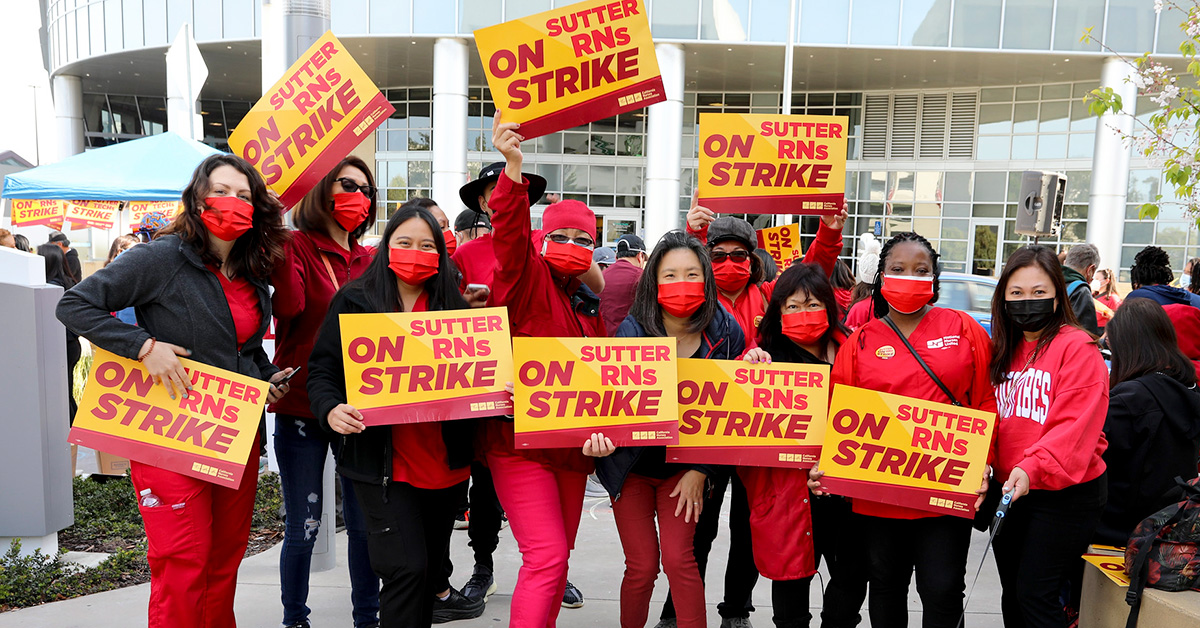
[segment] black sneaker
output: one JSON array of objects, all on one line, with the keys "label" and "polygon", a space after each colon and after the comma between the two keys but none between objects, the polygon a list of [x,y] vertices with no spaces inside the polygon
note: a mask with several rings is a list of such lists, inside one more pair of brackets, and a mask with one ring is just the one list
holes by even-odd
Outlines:
[{"label": "black sneaker", "polygon": [[497,586],[494,580],[492,570],[483,565],[475,565],[473,574],[462,589],[462,595],[472,601],[478,601],[482,603],[486,603],[490,596],[497,590]]},{"label": "black sneaker", "polygon": [[562,603],[563,608],[581,608],[584,604],[584,598],[580,590],[576,587],[568,580],[565,587]]},{"label": "black sneaker", "polygon": [[435,599],[434,603],[432,623],[439,624],[451,621],[477,618],[483,614],[485,606],[482,600],[476,601],[468,599],[451,586],[449,595],[446,600]]},{"label": "black sneaker", "polygon": [[282,628],[310,628],[310,623],[307,620],[295,623],[286,625]]}]

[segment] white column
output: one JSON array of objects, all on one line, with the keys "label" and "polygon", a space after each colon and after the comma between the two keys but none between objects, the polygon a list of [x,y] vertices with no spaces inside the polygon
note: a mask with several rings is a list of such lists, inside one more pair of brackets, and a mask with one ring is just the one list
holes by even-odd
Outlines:
[{"label": "white column", "polygon": [[453,224],[457,214],[465,208],[459,198],[458,191],[467,181],[467,146],[466,131],[468,111],[469,48],[464,40],[453,38],[440,38],[434,43],[432,122],[432,196]]},{"label": "white column", "polygon": [[85,145],[82,103],[82,85],[80,77],[69,75],[55,75],[53,79],[53,94],[58,140],[57,161],[83,152]]},{"label": "white column", "polygon": [[1101,267],[1119,268],[1130,165],[1130,148],[1118,133],[1128,135],[1133,132],[1137,91],[1135,85],[1126,80],[1136,72],[1129,64],[1118,58],[1108,58],[1102,68],[1101,87],[1110,87],[1121,97],[1123,109],[1121,113],[1103,115],[1098,119],[1096,128],[1087,227],[1087,241],[1098,246],[1101,258]]},{"label": "white column", "polygon": [[657,44],[655,48],[667,100],[650,106],[647,133],[644,230],[647,247],[654,247],[663,234],[671,230],[680,228],[679,213],[681,158],[685,57],[683,47],[677,44]]}]

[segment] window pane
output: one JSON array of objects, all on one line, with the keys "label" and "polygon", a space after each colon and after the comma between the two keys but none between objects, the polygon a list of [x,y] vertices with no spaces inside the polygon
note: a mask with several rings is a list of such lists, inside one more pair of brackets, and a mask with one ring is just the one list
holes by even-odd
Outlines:
[{"label": "window pane", "polygon": [[1179,54],[1179,45],[1184,41],[1184,33],[1180,27],[1180,23],[1186,20],[1186,15],[1166,6],[1159,16],[1157,51],[1161,54]]},{"label": "window pane", "polygon": [[[364,32],[368,27],[372,33],[408,33],[412,32],[411,24],[412,10],[410,2],[406,0],[370,0],[370,19],[367,25],[365,14],[359,17],[351,32]],[[447,9],[446,13],[451,13]]]},{"label": "window pane", "polygon": [[779,17],[789,15],[789,0],[754,0],[751,7],[750,28],[750,40],[755,41],[766,41],[783,42],[787,39],[788,25],[787,20]]},{"label": "window pane", "polygon": [[217,40],[222,38],[221,33],[222,26],[221,5],[214,3],[192,2],[193,15],[194,35],[198,41]]},{"label": "window pane", "polygon": [[698,39],[698,0],[655,0],[651,14],[651,25],[653,38]]},{"label": "window pane", "polygon": [[1040,135],[1038,142],[1038,151],[1037,155],[1039,159],[1044,159],[1065,158],[1067,151],[1067,135],[1052,135]]},{"label": "window pane", "polygon": [[1053,0],[1008,0],[1005,10],[1004,23],[1004,47],[1015,49],[1038,49],[1045,50],[1049,48],[1052,18]]},{"label": "window pane", "polygon": [[1007,176],[1005,172],[975,172],[974,197],[975,201],[1003,201],[1005,197],[1005,192],[1007,180]]},{"label": "window pane", "polygon": [[[360,34],[369,32],[368,27],[367,10],[368,4],[367,0],[336,0],[336,4],[331,12],[331,29],[335,34],[342,36],[349,34]],[[389,26],[379,21],[372,21],[371,26],[377,26],[382,29]]]},{"label": "window pane", "polygon": [[511,20],[516,19],[551,9],[551,0],[506,0],[505,5],[505,20]]},{"label": "window pane", "polygon": [[953,21],[953,47],[997,48],[999,43],[999,34],[1002,0],[962,0],[955,3]]},{"label": "window pane", "polygon": [[866,45],[897,45],[897,27],[900,17],[900,11],[899,0],[856,0],[852,5],[851,28],[851,43]]},{"label": "window pane", "polygon": [[746,28],[749,23],[749,0],[701,0],[701,38],[710,40],[733,41],[746,41]]},{"label": "window pane", "polygon": [[1039,128],[1039,132],[1064,132],[1068,130],[1068,122],[1069,102],[1064,101],[1062,102],[1046,102],[1042,103],[1039,117],[1040,121]]},{"label": "window pane", "polygon": [[1036,132],[1038,121],[1038,105],[1033,103],[1027,104],[1017,104],[1014,108],[1014,117],[1013,132],[1018,133],[1031,133]]},{"label": "window pane", "polygon": [[978,133],[983,134],[1006,134],[1012,132],[1012,104],[990,104],[980,106],[979,123]]},{"label": "window pane", "polygon": [[502,16],[502,4],[493,0],[459,0],[459,12],[461,20],[460,33],[471,33],[476,29],[497,24],[503,21]]},{"label": "window pane", "polygon": [[904,0],[901,21],[900,45],[909,46],[948,46],[949,26],[950,3],[933,0]]},{"label": "window pane", "polygon": [[138,97],[137,99],[142,126],[142,133],[146,135],[151,135],[161,133],[166,130],[166,104],[165,99],[156,97]]},{"label": "window pane", "polygon": [[145,45],[150,46],[159,46],[169,44],[169,36],[167,32],[167,25],[166,4],[161,2],[143,2],[143,23],[138,26],[145,29]]},{"label": "window pane", "polygon": [[1094,34],[1099,35],[1103,32],[1104,6],[1105,0],[1057,0],[1057,10],[1055,21],[1054,50],[1100,50],[1097,44],[1090,42],[1080,42],[1080,37],[1086,29],[1095,27]]},{"label": "window pane", "polygon": [[[417,2],[413,12],[413,29],[414,33],[433,34],[451,34],[455,32],[454,23],[455,16],[453,11],[447,10],[444,3],[428,1]],[[372,14],[372,22],[376,21]]]},{"label": "window pane", "polygon": [[1012,148],[1011,159],[1034,159],[1036,155],[1037,142],[1038,137],[1034,135],[1026,136],[1014,136],[1012,139]]},{"label": "window pane", "polygon": [[1130,172],[1127,196],[1127,201],[1131,203],[1138,203],[1153,202],[1159,193],[1160,186],[1159,171],[1155,170],[1135,170]]},{"label": "window pane", "polygon": [[1069,141],[1068,158],[1092,158],[1094,153],[1095,138],[1093,133],[1077,133],[1071,135]]},{"label": "window pane", "polygon": [[982,136],[978,138],[976,150],[978,160],[1001,160],[1009,158],[1010,135],[1002,135],[1000,136]]},{"label": "window pane", "polygon": [[223,0],[223,7],[222,16],[224,28],[223,39],[234,39],[251,38],[254,34],[253,0]]},{"label": "window pane", "polygon": [[828,0],[801,0],[799,43],[846,43],[847,25],[849,18],[849,3],[835,2],[828,2]]}]

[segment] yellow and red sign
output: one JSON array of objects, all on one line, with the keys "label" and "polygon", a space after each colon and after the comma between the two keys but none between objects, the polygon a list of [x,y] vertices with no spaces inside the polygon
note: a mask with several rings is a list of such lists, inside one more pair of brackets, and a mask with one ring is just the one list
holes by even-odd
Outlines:
[{"label": "yellow and red sign", "polygon": [[90,228],[111,229],[115,223],[117,215],[120,210],[120,201],[89,201],[81,200],[67,202],[65,220],[74,229],[92,227]]},{"label": "yellow and red sign", "polygon": [[757,230],[758,246],[768,252],[775,261],[781,272],[793,263],[802,259],[803,251],[800,239],[800,226],[796,224],[791,224]]},{"label": "yellow and red sign", "polygon": [[993,413],[842,385],[834,387],[819,468],[826,473],[821,483],[835,494],[968,518],[975,513],[976,491],[980,488],[986,469],[987,457],[996,421]]},{"label": "yellow and red sign", "polygon": [[12,199],[11,204],[11,211],[12,223],[13,227],[43,225],[52,227],[56,229],[61,229],[65,214],[67,201],[52,199],[35,200],[29,199]]},{"label": "yellow and red sign", "polygon": [[667,460],[673,462],[795,468],[808,468],[817,463],[824,437],[829,395],[829,366],[796,364],[750,364],[744,361],[681,359],[679,363],[679,444],[667,448]]},{"label": "yellow and red sign", "polygon": [[474,36],[496,108],[501,111],[502,122],[520,122],[520,134],[529,139],[635,110],[666,100],[643,0],[587,0],[474,31]]},{"label": "yellow and red sign", "polygon": [[673,338],[538,338],[514,337],[513,352],[516,369],[515,392],[515,444],[517,448],[579,447],[594,432],[601,432],[618,446],[675,444],[678,439],[676,344]]},{"label": "yellow and red sign", "polygon": [[1104,554],[1085,554],[1081,556],[1083,560],[1094,565],[1107,577],[1116,584],[1123,587],[1128,587],[1130,583],[1129,577],[1125,572],[1125,564],[1123,556],[1116,556]]},{"label": "yellow and red sign", "polygon": [[340,315],[347,403],[360,411],[367,425],[399,424],[497,416],[510,413],[512,404],[505,385],[513,380],[509,325],[506,308],[487,308],[464,311]]},{"label": "yellow and red sign", "polygon": [[130,224],[136,226],[140,224],[144,216],[151,212],[160,212],[166,215],[167,219],[172,219],[182,207],[181,201],[131,201],[126,204],[130,211]]},{"label": "yellow and red sign", "polygon": [[140,363],[95,348],[94,360],[73,427],[69,435],[70,442],[228,487],[238,487],[248,462],[266,401],[269,386],[267,382],[181,358],[193,387],[187,398],[171,399],[165,388],[157,384]]},{"label": "yellow and red sign", "polygon": [[787,115],[704,113],[700,115],[699,204],[718,212],[773,214],[835,214],[840,211],[844,196],[849,119],[844,116]]},{"label": "yellow and red sign", "polygon": [[255,166],[286,207],[293,207],[322,177],[394,112],[394,108],[355,61],[344,45],[331,32],[327,32],[305,52],[255,105],[229,137],[231,150]]}]

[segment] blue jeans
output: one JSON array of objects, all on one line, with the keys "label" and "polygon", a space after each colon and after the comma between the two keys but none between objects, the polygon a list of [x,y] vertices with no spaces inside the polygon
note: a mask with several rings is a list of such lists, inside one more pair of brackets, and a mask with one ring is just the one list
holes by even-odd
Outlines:
[{"label": "blue jeans", "polygon": [[[278,461],[284,504],[287,512],[284,539],[280,556],[281,599],[284,609],[283,625],[289,625],[307,620],[310,610],[306,605],[309,589],[309,573],[314,543],[322,525],[322,479],[327,450],[332,446],[336,456],[340,440],[322,430],[314,419],[285,415],[276,415],[274,445]],[[348,558],[354,626],[360,628],[376,624],[378,620],[380,583],[371,566],[367,548],[365,522],[355,495],[353,483],[341,479],[343,512],[348,540]]]}]

